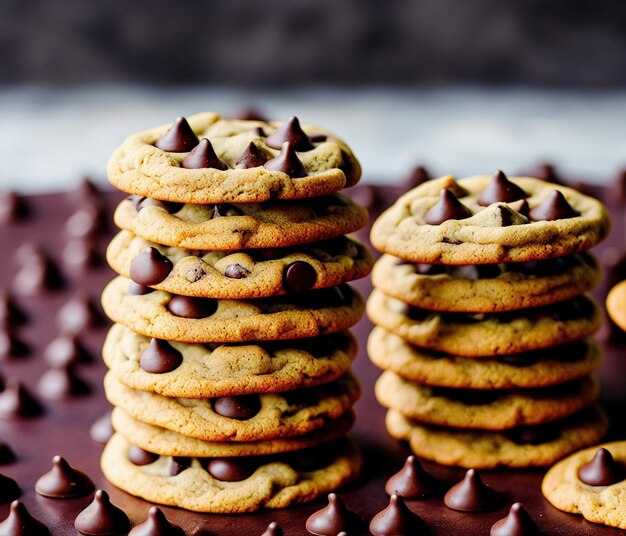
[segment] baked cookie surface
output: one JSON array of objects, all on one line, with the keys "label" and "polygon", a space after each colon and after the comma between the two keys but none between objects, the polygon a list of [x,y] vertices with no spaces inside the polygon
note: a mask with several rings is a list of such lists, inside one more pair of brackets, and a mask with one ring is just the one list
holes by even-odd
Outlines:
[{"label": "baked cookie surface", "polygon": [[601,326],[602,314],[598,306],[591,298],[584,296],[544,307],[506,313],[481,314],[435,312],[414,308],[375,289],[366,303],[368,315],[373,322],[394,333],[410,343],[420,347],[466,357],[490,356],[524,352],[578,340],[592,335]]},{"label": "baked cookie surface", "polygon": [[159,202],[144,198],[125,199],[118,206],[114,215],[115,224],[149,241],[175,247],[224,251],[251,248],[266,248],[283,247],[321,241],[354,232],[364,226],[368,219],[368,211],[341,193],[317,198],[295,200],[287,203],[277,202],[225,205],[183,205]]},{"label": "baked cookie surface", "polygon": [[411,345],[396,335],[378,326],[372,330],[368,342],[368,356],[375,365],[384,370],[390,370],[409,380],[428,385],[466,389],[505,389],[543,387],[563,383],[587,376],[599,368],[602,358],[601,346],[592,338],[520,354],[486,357],[482,359],[465,358],[426,350]]},{"label": "baked cookie surface", "polygon": [[[293,177],[285,172],[270,169],[266,162],[280,155],[282,149],[268,146],[266,139],[282,127],[282,123],[226,119],[214,113],[208,112],[189,117],[188,122],[197,140],[208,139],[219,161],[218,167],[188,169],[181,165],[195,145],[185,147],[182,152],[171,152],[154,146],[172,127],[177,128],[180,124],[162,126],[131,135],[110,157],[107,167],[108,180],[117,188],[128,193],[166,201],[199,204],[222,203],[254,203],[277,199],[296,199],[327,195],[357,183],[361,174],[360,165],[346,144],[334,135],[317,127],[302,125],[306,138],[295,144],[297,158],[304,169]],[[252,142],[257,155],[254,167],[245,167],[240,164]],[[323,141],[310,141],[310,135]]]},{"label": "baked cookie surface", "polygon": [[370,273],[374,260],[367,247],[349,238],[340,237],[327,241],[286,249],[250,250],[238,252],[228,252],[193,250],[162,246],[145,240],[127,231],[121,231],[110,243],[107,249],[107,261],[114,270],[125,277],[131,278],[133,261],[148,248],[154,248],[172,263],[172,268],[166,278],[150,287],[181,295],[226,299],[245,299],[266,297],[289,293],[295,288],[299,291],[326,288],[364,277]]},{"label": "baked cookie surface", "polygon": [[431,310],[455,312],[500,312],[541,306],[569,299],[592,289],[600,281],[600,268],[592,255],[582,254],[535,262],[481,265],[449,266],[412,263],[384,254],[377,262],[372,273],[373,285],[384,293],[417,307]]},{"label": "baked cookie surface", "polygon": [[[357,477],[362,466],[362,458],[356,446],[348,439],[340,440],[330,448],[324,447],[323,462],[308,467],[304,461],[306,451],[282,458],[269,457],[249,460],[244,466],[224,463],[223,459],[187,459],[183,470],[177,474],[171,475],[171,457],[161,457],[146,465],[136,465],[130,461],[128,453],[131,445],[117,433],[111,439],[103,451],[101,462],[101,468],[106,478],[114,485],[129,493],[153,502],[208,513],[239,513],[256,511],[262,508],[284,508],[291,505],[310,501],[338,488]],[[225,480],[221,473],[225,473],[230,481]],[[317,450],[308,454],[313,458]]]},{"label": "baked cookie surface", "polygon": [[[510,182],[522,192],[508,203],[496,201],[482,206],[479,201],[494,179],[489,176],[477,176],[456,180],[451,175],[426,182],[404,195],[373,224],[371,235],[372,244],[381,251],[414,262],[423,263],[460,265],[534,261],[563,256],[587,250],[603,239],[610,230],[610,215],[601,203],[570,188],[527,177],[511,177]],[[442,204],[442,193],[447,190],[447,195],[445,208]],[[457,219],[444,219],[450,214]],[[448,210],[452,203],[454,210]]]}]

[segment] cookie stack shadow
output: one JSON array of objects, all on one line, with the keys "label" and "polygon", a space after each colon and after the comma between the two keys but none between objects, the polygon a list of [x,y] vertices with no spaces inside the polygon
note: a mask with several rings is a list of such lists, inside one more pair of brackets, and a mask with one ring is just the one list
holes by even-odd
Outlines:
[{"label": "cookie stack shadow", "polygon": [[480,176],[457,180],[445,177],[427,182],[402,196],[373,225],[372,243],[384,253],[373,269],[374,290],[367,304],[368,315],[376,325],[368,340],[368,356],[383,372],[375,386],[377,400],[388,409],[386,420],[387,431],[395,438],[408,441],[415,454],[442,464],[476,468],[547,466],[572,452],[596,442],[607,432],[608,422],[597,402],[600,388],[593,374],[601,362],[601,347],[592,337],[602,323],[601,309],[587,293],[600,279],[599,266],[587,250],[609,234],[610,218],[601,203],[576,191],[530,178],[507,178],[501,171],[492,177]]},{"label": "cookie stack shadow", "polygon": [[230,120],[208,112],[132,136],[113,154],[108,167],[110,182],[132,195],[117,206],[114,223],[122,229],[109,245],[106,259],[119,276],[104,289],[102,300],[106,314],[115,322],[105,341],[102,354],[109,371],[104,380],[106,397],[113,405],[112,423],[115,430],[101,457],[102,472],[117,487],[151,501],[203,512],[232,513],[284,507],[325,495],[357,477],[362,463],[357,447],[346,435],[355,420],[352,407],[360,395],[360,385],[350,369],[358,348],[349,328],[363,316],[364,299],[346,283],[369,274],[374,260],[366,247],[346,235],[366,225],[368,211],[335,191],[358,182],[361,168],[347,146],[334,135],[315,127],[301,127],[296,117],[282,124],[256,120]]}]

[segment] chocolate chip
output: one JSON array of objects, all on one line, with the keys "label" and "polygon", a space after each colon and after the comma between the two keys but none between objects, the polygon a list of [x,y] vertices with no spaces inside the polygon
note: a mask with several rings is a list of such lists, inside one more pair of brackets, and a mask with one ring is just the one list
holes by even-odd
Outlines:
[{"label": "chocolate chip", "polygon": [[64,366],[56,367],[50,369],[42,375],[38,382],[37,387],[38,393],[45,398],[53,400],[60,400],[88,393],[90,389],[87,383],[76,375],[73,364]]},{"label": "chocolate chip", "polygon": [[104,319],[89,296],[79,293],[61,307],[57,315],[57,323],[62,333],[68,335],[75,335],[82,333],[91,328],[99,326],[104,323]]},{"label": "chocolate chip", "polygon": [[406,179],[403,186],[403,191],[408,191],[413,189],[427,181],[432,177],[425,167],[419,165],[414,167],[410,174]]},{"label": "chocolate chip", "polygon": [[141,369],[149,373],[160,374],[173,371],[181,365],[183,360],[182,354],[174,348],[166,341],[154,338],[152,338],[147,348],[142,354],[140,358],[140,365]]},{"label": "chocolate chip", "polygon": [[520,200],[508,203],[508,204],[511,209],[528,218],[529,214],[530,208],[526,199]]},{"label": "chocolate chip", "polygon": [[451,488],[444,496],[444,503],[448,508],[459,511],[468,512],[481,512],[494,510],[498,508],[502,502],[502,496],[484,484],[479,474],[473,469],[469,469],[466,474],[463,480]]},{"label": "chocolate chip", "polygon": [[299,178],[306,177],[307,173],[305,167],[298,157],[294,148],[289,142],[285,142],[282,147],[280,153],[274,158],[266,162],[263,166],[266,169],[272,171],[278,171],[286,174],[293,178]]},{"label": "chocolate chip", "polygon": [[238,159],[235,165],[235,169],[248,169],[263,166],[267,160],[266,154],[260,150],[254,142],[250,142],[249,144]]},{"label": "chocolate chip", "polygon": [[82,206],[74,213],[70,217],[66,223],[65,228],[68,235],[75,238],[82,238],[95,235],[103,229],[103,215],[99,207],[90,202]]},{"label": "chocolate chip", "polygon": [[24,356],[30,353],[30,349],[27,345],[17,338],[8,325],[0,323],[0,361],[4,361],[11,358]]},{"label": "chocolate chip", "polygon": [[214,458],[207,463],[207,472],[214,478],[221,481],[230,482],[238,482],[247,479],[254,471],[254,469],[248,460],[235,458]]},{"label": "chocolate chip", "polygon": [[266,135],[265,131],[262,127],[258,126],[254,129],[255,134],[260,137],[265,137]]},{"label": "chocolate chip", "polygon": [[283,272],[283,286],[287,292],[294,292],[292,293],[302,292],[311,289],[315,284],[317,277],[316,270],[309,263],[302,261],[295,261],[286,266]]},{"label": "chocolate chip", "polygon": [[0,194],[0,225],[5,225],[10,223],[14,223],[25,217],[29,211],[26,202],[15,192],[10,191],[8,192],[4,192]]},{"label": "chocolate chip", "polygon": [[[381,200],[379,194],[374,186],[367,184],[362,184],[344,193],[353,201],[371,211],[375,211],[379,206]],[[328,212],[327,208],[322,206],[318,207],[312,204],[312,207],[318,216],[321,216]],[[341,206],[339,203],[337,206]]]},{"label": "chocolate chip", "polygon": [[331,492],[328,496],[328,505],[309,516],[306,522],[306,529],[311,533],[315,535],[328,536],[333,536],[344,530],[347,534],[360,534],[364,528],[364,524],[359,516],[347,508],[339,496]]},{"label": "chocolate chip", "polygon": [[302,129],[298,120],[295,116],[290,118],[287,122],[283,123],[279,129],[266,138],[265,142],[267,146],[276,149],[284,147],[284,143],[289,142],[297,152],[309,151],[314,148],[314,147],[306,133]]},{"label": "chocolate chip", "polygon": [[496,522],[492,527],[490,532],[490,536],[541,536],[543,533],[535,523],[521,503],[517,502],[511,506],[508,516]]},{"label": "chocolate chip", "polygon": [[207,318],[216,312],[218,305],[218,300],[210,298],[197,298],[186,296],[173,296],[167,305],[168,311],[175,316],[179,317],[196,319]]},{"label": "chocolate chip", "polygon": [[213,169],[224,170],[228,169],[228,165],[217,156],[212,145],[208,139],[203,138],[199,143],[182,162],[181,165],[183,168],[192,169],[211,168]]},{"label": "chocolate chip", "polygon": [[173,264],[167,257],[163,255],[154,247],[148,247],[141,251],[133,260],[130,267],[130,275],[132,280],[139,284],[148,286],[157,284],[164,280],[169,274],[173,268]]},{"label": "chocolate chip", "polygon": [[57,455],[52,460],[52,469],[38,479],[35,485],[35,491],[39,494],[46,497],[64,499],[74,498],[86,496],[93,491],[95,486],[89,477],[84,473],[74,468],[63,458]]},{"label": "chocolate chip", "polygon": [[166,517],[158,507],[154,506],[149,508],[148,519],[143,523],[136,526],[130,531],[129,536],[185,536],[185,533],[182,528],[168,521]]},{"label": "chocolate chip", "polygon": [[98,266],[102,264],[102,259],[96,248],[94,241],[90,238],[82,238],[69,241],[63,249],[62,254],[63,262],[65,266],[78,271],[83,271]]},{"label": "chocolate chip", "polygon": [[128,458],[134,465],[141,466],[152,464],[154,462],[159,458],[159,455],[148,451],[134,445],[130,445],[127,454]]},{"label": "chocolate chip", "polygon": [[249,395],[227,396],[214,398],[212,404],[213,410],[218,414],[225,417],[238,420],[247,420],[255,416],[261,410],[261,403],[257,394]]},{"label": "chocolate chip", "polygon": [[149,287],[135,282],[131,281],[128,286],[127,293],[130,295],[145,295],[154,292],[155,289]]},{"label": "chocolate chip", "polygon": [[282,528],[275,522],[271,522],[268,526],[266,530],[261,536],[284,536],[284,534]]},{"label": "chocolate chip", "polygon": [[172,202],[154,199],[153,198],[136,196],[133,195],[129,197],[137,212],[141,211],[144,208],[152,206],[161,208],[169,214],[173,214],[181,210],[185,203]]},{"label": "chocolate chip", "polygon": [[79,182],[77,187],[72,191],[72,197],[78,202],[86,201],[91,202],[98,202],[100,198],[101,194],[100,190],[94,182],[88,177],[83,177]]},{"label": "chocolate chip", "polygon": [[[16,457],[13,451],[10,447],[6,442],[0,441],[0,465],[10,464],[16,460]],[[0,489],[2,489],[2,485],[0,485]]]},{"label": "chocolate chip", "polygon": [[572,207],[561,192],[557,190],[553,190],[543,202],[535,207],[530,212],[530,219],[534,221],[552,221],[562,219],[566,219],[580,216],[580,213]]},{"label": "chocolate chip", "polygon": [[228,266],[225,271],[224,274],[226,277],[236,279],[242,279],[247,277],[251,272],[247,269],[241,265],[237,263]]},{"label": "chocolate chip", "polygon": [[0,534],[8,536],[49,536],[50,533],[47,527],[41,522],[34,518],[20,501],[14,500],[11,504],[8,517],[0,524]]},{"label": "chocolate chip", "polygon": [[403,499],[399,495],[394,493],[391,496],[389,504],[386,508],[374,516],[370,523],[369,528],[372,535],[377,536],[417,536],[420,534],[430,533],[421,518],[407,507]]},{"label": "chocolate chip", "polygon": [[448,220],[461,220],[472,216],[471,211],[459,201],[452,191],[448,189],[441,189],[439,196],[439,201],[424,215],[424,222],[429,225],[438,225]]},{"label": "chocolate chip", "polygon": [[562,181],[553,164],[545,163],[538,166],[532,175],[533,176],[542,180],[552,183],[561,185]]},{"label": "chocolate chip", "polygon": [[7,419],[11,419],[23,417],[32,417],[42,414],[42,408],[40,404],[20,382],[10,377],[6,382],[5,388],[0,394],[0,418]]},{"label": "chocolate chip", "polygon": [[3,288],[0,288],[0,325],[15,325],[27,323],[28,318],[24,312],[17,306],[7,290]]},{"label": "chocolate chip", "polygon": [[502,274],[499,264],[484,264],[482,265],[473,265],[449,266],[447,270],[450,275],[455,278],[460,279],[474,280],[495,278]]},{"label": "chocolate chip", "polygon": [[385,489],[388,495],[398,494],[405,499],[419,499],[431,497],[437,493],[440,486],[438,481],[431,475],[425,471],[416,457],[411,454],[407,459],[402,469],[390,477],[386,482]]},{"label": "chocolate chip", "polygon": [[168,474],[171,476],[175,476],[179,474],[191,466],[191,458],[187,457],[182,457],[178,456],[176,457],[170,457],[168,463]]},{"label": "chocolate chip", "polygon": [[327,141],[328,136],[324,134],[319,133],[315,134],[315,133],[309,136],[309,138],[310,142],[315,143],[322,143],[326,141]]},{"label": "chocolate chip", "polygon": [[516,444],[525,445],[538,445],[550,442],[558,438],[561,432],[558,426],[552,423],[546,423],[532,426],[520,427],[505,431],[505,436]]},{"label": "chocolate chip", "polygon": [[127,515],[119,508],[113,505],[110,501],[108,494],[103,490],[100,489],[96,491],[93,502],[79,513],[75,520],[74,526],[80,532],[92,536],[102,536],[122,533],[126,533],[130,528],[130,522]]},{"label": "chocolate chip", "polygon": [[46,348],[44,352],[44,356],[47,363],[53,367],[58,367],[81,363],[89,363],[93,361],[92,357],[85,347],[81,344],[78,338],[74,335],[64,335],[53,340]]},{"label": "chocolate chip", "polygon": [[614,460],[610,452],[604,448],[600,448],[596,452],[592,460],[580,467],[578,471],[578,478],[584,483],[591,486],[608,486],[626,479],[626,474],[624,466]]},{"label": "chocolate chip", "polygon": [[101,444],[106,444],[114,432],[111,421],[111,412],[108,412],[97,419],[90,428],[89,433],[91,439],[95,442]]},{"label": "chocolate chip", "polygon": [[[63,280],[57,268],[40,249],[36,248],[34,254],[22,262],[22,267],[17,273],[13,282],[14,288],[19,294],[27,296],[33,296],[42,293],[46,291],[60,288],[63,284]],[[18,257],[22,256],[18,252]]]},{"label": "chocolate chip", "polygon": [[8,502],[13,501],[18,498],[21,494],[20,489],[15,480],[5,475],[0,474],[0,505]]},{"label": "chocolate chip", "polygon": [[268,122],[267,118],[257,109],[253,107],[245,107],[235,112],[231,117],[234,119],[251,121]]},{"label": "chocolate chip", "polygon": [[487,206],[497,202],[503,202],[507,203],[526,198],[528,195],[524,190],[509,180],[505,174],[499,169],[489,183],[486,188],[482,191],[477,200],[478,204],[483,206]]},{"label": "chocolate chip", "polygon": [[216,204],[213,209],[212,220],[219,217],[236,216],[243,215],[242,211],[234,205],[226,203]]},{"label": "chocolate chip", "polygon": [[161,150],[171,152],[185,152],[189,151],[199,143],[198,138],[191,128],[187,121],[184,117],[178,117],[172,126],[160,139],[156,141],[154,145]]}]

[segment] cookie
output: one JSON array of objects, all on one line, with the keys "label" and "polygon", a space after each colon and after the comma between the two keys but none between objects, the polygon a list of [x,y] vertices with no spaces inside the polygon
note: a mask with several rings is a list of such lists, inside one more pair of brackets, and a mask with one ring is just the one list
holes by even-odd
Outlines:
[{"label": "cookie", "polygon": [[128,459],[130,444],[117,433],[111,439],[103,451],[101,462],[102,472],[112,484],[131,494],[155,503],[179,507],[195,511],[211,513],[239,513],[256,511],[262,508],[284,508],[294,504],[311,501],[350,482],[357,477],[362,466],[362,458],[356,446],[347,439],[335,442],[330,446],[324,446],[317,466],[304,464],[306,456],[314,457],[317,451],[295,453],[291,456],[261,458],[250,460],[246,463],[228,462],[220,458],[210,459],[186,458],[184,465],[178,464],[179,473],[172,475],[172,458],[160,457],[147,465],[136,465]]},{"label": "cookie", "polygon": [[375,289],[368,300],[367,311],[372,321],[417,346],[465,357],[490,356],[524,352],[570,342],[590,336],[601,326],[602,316],[600,309],[591,298],[584,296],[544,307],[503,313],[453,313],[433,312],[408,306],[399,300],[387,296]]},{"label": "cookie", "polygon": [[122,229],[127,230],[149,241],[169,246],[191,249],[226,251],[250,248],[265,248],[286,247],[325,240],[357,231],[367,223],[368,211],[344,195],[335,194],[328,196],[284,202],[209,205],[173,204],[135,196],[121,201],[114,214],[115,224]]},{"label": "cookie", "polygon": [[598,406],[554,423],[503,432],[475,430],[467,430],[429,426],[412,421],[393,410],[388,411],[385,422],[389,434],[399,440],[406,440],[416,455],[443,465],[450,465],[478,469],[491,469],[499,467],[515,467],[520,468],[550,465],[570,453],[599,441],[608,431],[608,419]]},{"label": "cookie", "polygon": [[107,335],[102,352],[105,363],[120,382],[130,388],[157,393],[166,396],[198,398],[257,393],[281,392],[328,383],[337,379],[348,371],[357,353],[357,345],[353,336],[347,331],[316,338],[266,343],[208,345],[171,342],[167,344],[181,355],[180,365],[169,372],[149,372],[141,367],[142,356],[149,351],[151,339],[136,333],[119,324],[115,324]]},{"label": "cookie", "polygon": [[[589,521],[623,529],[626,529],[626,505],[625,501],[626,477],[624,470],[626,463],[626,441],[615,441],[576,452],[549,469],[542,482],[542,492],[545,497],[555,508],[569,513],[580,514]],[[593,459],[597,454],[600,448],[606,449],[611,455],[616,467],[621,474],[608,475],[609,467],[598,468],[596,474],[606,478],[605,482],[592,485],[583,482],[579,476],[579,470]]]},{"label": "cookie", "polygon": [[430,310],[454,312],[503,312],[546,305],[569,299],[588,291],[597,285],[600,279],[600,269],[596,261],[590,254],[574,255],[534,262],[472,265],[461,266],[411,263],[389,255],[383,255],[376,264],[372,273],[373,285],[384,293],[417,307]]},{"label": "cookie", "polygon": [[[364,307],[363,300],[357,291],[346,285],[274,298],[250,300],[216,300],[176,296],[164,291],[157,291],[135,295],[129,293],[129,280],[120,276],[108,284],[102,293],[102,302],[106,316],[140,334],[170,341],[191,342],[232,342],[282,340],[317,336],[345,330],[357,323],[362,315]],[[130,292],[135,288],[131,285]]]},{"label": "cookie", "polygon": [[348,238],[340,237],[324,242],[286,249],[249,250],[236,252],[202,251],[168,247],[149,242],[126,231],[121,231],[110,243],[107,250],[107,261],[114,270],[125,277],[131,278],[134,262],[140,262],[147,249],[154,248],[171,262],[172,268],[166,278],[150,287],[181,295],[227,299],[245,299],[266,297],[312,289],[327,288],[367,276],[373,264],[373,257],[365,246]]},{"label": "cookie", "polygon": [[612,320],[623,330],[626,330],[626,281],[622,281],[613,287],[609,292],[606,299],[606,305],[607,311]]},{"label": "cookie", "polygon": [[532,261],[565,256],[587,250],[607,236],[610,228],[610,215],[601,203],[570,188],[527,177],[514,177],[509,180],[481,175],[458,180],[448,176],[426,182],[404,195],[373,224],[371,235],[372,244],[380,251],[418,263],[461,265]]},{"label": "cookie", "polygon": [[[295,199],[321,196],[333,193],[357,183],[361,174],[360,165],[346,144],[331,133],[310,125],[298,126],[297,121],[286,123],[225,119],[214,113],[207,112],[188,117],[188,123],[182,118],[173,125],[166,125],[131,135],[110,157],[107,167],[109,181],[117,188],[129,193],[166,201],[200,204],[223,203],[255,203],[278,199]],[[197,148],[195,154],[190,155],[190,150]],[[207,138],[209,144],[199,141]]]},{"label": "cookie", "polygon": [[473,359],[428,351],[409,344],[399,337],[381,327],[375,327],[368,340],[368,354],[371,361],[381,369],[392,371],[408,380],[428,385],[464,389],[505,389],[543,387],[567,382],[588,376],[598,369],[602,360],[602,352],[598,343],[591,338],[524,353]]},{"label": "cookie", "polygon": [[556,386],[524,390],[483,391],[426,386],[405,380],[391,371],[386,371],[378,379],[375,386],[376,397],[383,406],[395,410],[412,420],[428,424],[467,429],[502,430],[538,424],[559,419],[577,412],[595,402],[599,394],[599,387],[597,381],[587,378]]},{"label": "cookie", "polygon": [[329,420],[337,418],[349,411],[360,395],[360,387],[354,376],[350,373],[333,383],[317,387],[281,393],[268,393],[200,399],[174,398],[131,389],[121,383],[109,372],[104,379],[105,394],[109,402],[137,420],[173,431],[186,436],[207,441],[226,441],[247,442],[289,437],[305,434],[324,427]]}]

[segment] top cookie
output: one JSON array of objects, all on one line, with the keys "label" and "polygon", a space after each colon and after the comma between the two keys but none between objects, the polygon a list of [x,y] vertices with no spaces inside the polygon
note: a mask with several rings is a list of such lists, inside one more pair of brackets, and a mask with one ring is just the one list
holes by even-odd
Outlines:
[{"label": "top cookie", "polygon": [[126,192],[161,200],[186,203],[253,203],[276,199],[294,199],[326,195],[357,183],[361,174],[360,165],[346,144],[330,132],[308,125],[301,127],[295,117],[285,123],[226,119],[214,113],[207,112],[191,116],[188,122],[182,117],[172,125],[166,125],[131,135],[113,154],[109,160],[107,170],[110,182],[116,187]]},{"label": "top cookie", "polygon": [[457,181],[449,176],[426,182],[403,196],[374,223],[371,235],[372,244],[382,251],[413,262],[437,264],[483,264],[507,262],[524,262],[558,257],[587,250],[605,237],[610,229],[610,215],[601,203],[570,188],[527,177],[515,177],[509,180],[500,172],[494,176],[474,176]]}]

